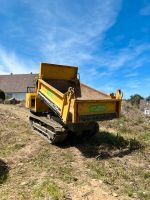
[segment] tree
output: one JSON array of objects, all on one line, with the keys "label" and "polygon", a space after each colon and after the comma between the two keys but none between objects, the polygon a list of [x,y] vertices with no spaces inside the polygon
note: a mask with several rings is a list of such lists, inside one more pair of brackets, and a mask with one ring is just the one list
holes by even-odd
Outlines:
[{"label": "tree", "polygon": [[0,100],[1,98],[4,102],[5,98],[5,94],[1,89],[0,92]]},{"label": "tree", "polygon": [[146,99],[146,101],[150,101],[150,94]]},{"label": "tree", "polygon": [[142,99],[144,99],[141,95],[137,94],[133,94],[135,95],[131,95],[129,100],[131,104],[137,107],[138,109],[139,107],[141,98]]}]

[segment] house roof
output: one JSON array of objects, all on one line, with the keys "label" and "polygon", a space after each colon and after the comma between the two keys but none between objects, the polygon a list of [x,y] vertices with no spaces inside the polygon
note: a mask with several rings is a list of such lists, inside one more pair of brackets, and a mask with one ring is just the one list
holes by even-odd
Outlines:
[{"label": "house roof", "polygon": [[34,87],[35,80],[38,75],[36,74],[32,74],[32,73],[30,74],[16,74],[4,75],[0,75],[0,89],[4,91],[4,92],[11,93],[25,93],[27,91],[27,87],[29,86]]}]

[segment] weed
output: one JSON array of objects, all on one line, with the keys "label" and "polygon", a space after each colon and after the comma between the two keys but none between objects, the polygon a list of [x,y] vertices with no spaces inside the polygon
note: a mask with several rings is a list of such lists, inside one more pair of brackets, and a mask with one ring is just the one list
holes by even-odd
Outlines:
[{"label": "weed", "polygon": [[49,179],[47,179],[42,183],[35,187],[34,191],[33,192],[33,196],[34,196],[40,199],[41,198],[49,199],[47,198],[51,197],[55,199],[55,200],[59,200],[63,199],[63,195],[64,196],[62,191],[60,189],[56,184],[55,182],[48,178]]},{"label": "weed", "polygon": [[88,163],[88,168],[90,168],[91,172],[91,174],[92,178],[97,179],[101,179],[106,176],[107,176],[107,170],[106,172],[105,168],[106,170],[105,163],[101,162],[97,162],[95,161],[91,163]]},{"label": "weed", "polygon": [[64,167],[60,166],[58,169],[58,171],[60,179],[68,183],[72,182],[75,178],[74,178],[72,173],[73,171],[71,167],[64,166],[66,167],[62,166]]},{"label": "weed", "polygon": [[150,192],[148,191],[140,191],[139,193],[138,191],[138,195],[140,199],[141,200],[149,200],[150,198]]},{"label": "weed", "polygon": [[150,172],[144,172],[143,177],[144,175],[144,179],[150,179]]}]

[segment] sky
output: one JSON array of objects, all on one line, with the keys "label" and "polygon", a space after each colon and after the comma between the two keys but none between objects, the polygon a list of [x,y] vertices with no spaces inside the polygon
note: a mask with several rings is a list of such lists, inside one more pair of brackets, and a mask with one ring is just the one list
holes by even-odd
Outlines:
[{"label": "sky", "polygon": [[133,94],[137,93],[145,97],[150,95],[150,1],[148,0],[68,0],[12,0],[8,1],[4,0],[0,0],[0,74],[19,73],[29,73],[31,72],[38,73],[40,62],[63,64],[79,67],[80,79],[83,82],[99,90],[109,93],[114,92],[118,89],[122,90],[125,98],[129,98]]}]

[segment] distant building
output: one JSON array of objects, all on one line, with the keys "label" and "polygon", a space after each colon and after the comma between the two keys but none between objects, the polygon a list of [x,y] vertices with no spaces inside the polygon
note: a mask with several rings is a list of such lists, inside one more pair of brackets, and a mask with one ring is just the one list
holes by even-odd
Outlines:
[{"label": "distant building", "polygon": [[150,101],[142,100],[140,102],[140,110],[144,112],[145,115],[149,115],[150,117]]},{"label": "distant building", "polygon": [[35,85],[35,80],[38,75],[30,73],[31,74],[16,74],[4,75],[0,75],[0,89],[4,91],[6,96],[6,98],[15,98],[19,100],[23,100],[25,99],[25,95],[27,91],[27,87],[34,87]]},{"label": "distant building", "polygon": [[147,115],[149,115],[150,117],[150,107],[149,109],[147,108],[144,109],[144,114]]}]

